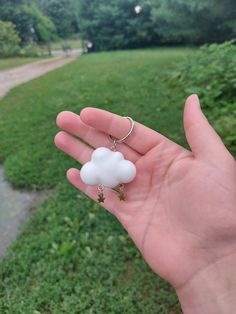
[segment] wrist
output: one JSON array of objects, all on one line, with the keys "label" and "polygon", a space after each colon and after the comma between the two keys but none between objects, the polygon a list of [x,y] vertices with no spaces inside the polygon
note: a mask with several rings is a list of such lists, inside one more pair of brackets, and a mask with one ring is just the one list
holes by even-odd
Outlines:
[{"label": "wrist", "polygon": [[184,314],[230,314],[235,313],[236,309],[236,253],[235,256],[230,256],[213,263],[200,270],[185,284],[177,289],[176,291],[183,310]]}]

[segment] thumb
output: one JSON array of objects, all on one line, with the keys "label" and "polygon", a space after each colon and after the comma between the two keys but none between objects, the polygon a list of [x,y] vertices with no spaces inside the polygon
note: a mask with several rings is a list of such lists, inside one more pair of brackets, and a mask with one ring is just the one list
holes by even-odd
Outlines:
[{"label": "thumb", "polygon": [[191,95],[187,100],[185,105],[184,114],[184,127],[187,140],[190,147],[194,155],[194,156],[207,159],[214,159],[219,156],[219,158],[226,149],[222,141],[216,132],[213,128],[209,123],[207,119],[203,113],[201,109],[199,99],[197,95]]}]

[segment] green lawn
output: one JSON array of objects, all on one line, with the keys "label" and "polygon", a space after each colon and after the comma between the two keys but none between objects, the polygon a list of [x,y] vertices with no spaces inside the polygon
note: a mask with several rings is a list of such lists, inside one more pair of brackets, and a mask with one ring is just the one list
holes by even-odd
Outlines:
[{"label": "green lawn", "polygon": [[17,58],[12,58],[0,59],[0,71],[6,70],[12,68],[27,64],[27,63],[31,63],[40,59],[38,58],[25,58],[15,57]]},{"label": "green lawn", "polygon": [[52,143],[56,132],[55,117],[61,110],[71,110],[78,113],[86,106],[94,106],[106,109],[122,115],[127,115],[167,135],[180,143],[185,144],[182,125],[182,112],[185,95],[177,87],[170,89],[164,75],[190,52],[183,49],[154,49],[85,55],[75,62],[13,90],[0,103],[0,159],[4,164],[8,178],[15,187],[41,189],[52,189],[50,196],[39,208],[34,209],[31,219],[0,265],[0,313],[18,314],[105,313],[142,313],[149,314],[180,313],[177,298],[168,284],[154,274],[145,263],[132,242],[115,218],[70,185],[65,178],[66,169],[75,166],[76,162],[57,150]]},{"label": "green lawn", "polygon": [[54,42],[51,44],[51,48],[54,50],[61,50],[62,48],[63,43],[65,43],[71,47],[73,49],[78,49],[82,47],[82,45],[81,40],[77,39],[78,40],[74,39],[67,39],[64,41]]}]

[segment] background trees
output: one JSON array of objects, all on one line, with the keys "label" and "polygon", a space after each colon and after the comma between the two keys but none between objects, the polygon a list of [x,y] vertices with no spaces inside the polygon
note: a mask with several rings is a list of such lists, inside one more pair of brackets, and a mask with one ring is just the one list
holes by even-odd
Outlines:
[{"label": "background trees", "polygon": [[0,8],[1,6],[0,15],[0,19],[4,21],[8,21],[12,22],[15,26],[18,34],[21,40],[21,44],[28,44],[34,42],[44,42],[51,39],[55,36],[55,28],[53,22],[47,17],[38,9],[36,5],[28,0],[0,0]]},{"label": "background trees", "polygon": [[217,42],[222,42],[228,39],[232,39],[236,34],[236,8],[234,0],[197,0],[152,0],[152,15],[155,32],[159,34],[163,43],[195,44],[199,44]]},{"label": "background trees", "polygon": [[[197,45],[205,43],[220,42],[236,37],[236,11],[235,0],[119,0],[0,0],[0,20],[13,22],[21,40],[21,45],[33,42],[41,43],[58,38],[67,38],[79,33],[86,40],[91,41],[94,45],[95,50],[105,50],[164,45],[187,45],[192,44]],[[138,6],[139,10],[134,9]]]},{"label": "background trees", "polygon": [[151,7],[145,4],[142,6],[142,10],[139,15],[135,11],[135,7],[137,4],[137,0],[110,0],[112,1],[104,0],[94,0],[88,1],[84,0],[80,0],[79,17],[80,25],[82,36],[93,42],[96,50],[104,50],[126,48],[131,48],[143,46],[152,45],[156,36],[156,35],[153,31],[153,24],[151,18]]},{"label": "background trees", "polygon": [[20,41],[20,39],[15,29],[15,26],[10,22],[6,22],[0,21],[0,57],[4,57],[12,54],[13,53],[14,55],[15,50],[18,49],[19,46],[18,45]]},{"label": "background trees", "polygon": [[39,9],[48,17],[49,17],[54,24],[56,28],[57,35],[62,38],[65,38],[73,34],[78,32],[78,2],[80,1],[74,0],[34,0]]},{"label": "background trees", "polygon": [[[199,44],[217,42],[222,42],[236,36],[236,7],[233,0],[141,0],[137,3],[137,0],[92,0],[88,1],[84,0],[79,0],[80,7],[79,14],[79,18],[82,35],[86,38],[93,42],[97,50],[137,47],[172,44]],[[137,14],[134,9],[138,4],[141,8],[141,12]]]}]

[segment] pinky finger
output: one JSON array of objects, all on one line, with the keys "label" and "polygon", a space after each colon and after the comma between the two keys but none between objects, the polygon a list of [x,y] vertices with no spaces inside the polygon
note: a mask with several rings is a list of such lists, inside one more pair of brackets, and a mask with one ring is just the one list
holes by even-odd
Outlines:
[{"label": "pinky finger", "polygon": [[[93,186],[89,186],[83,183],[80,177],[80,172],[78,169],[72,168],[67,171],[67,178],[69,182],[73,185],[79,190],[81,191],[93,200],[96,201],[98,197],[97,188]],[[113,210],[116,199],[114,192],[106,188],[104,192],[105,196],[105,202],[101,205],[109,211],[109,212],[113,213]]]}]

